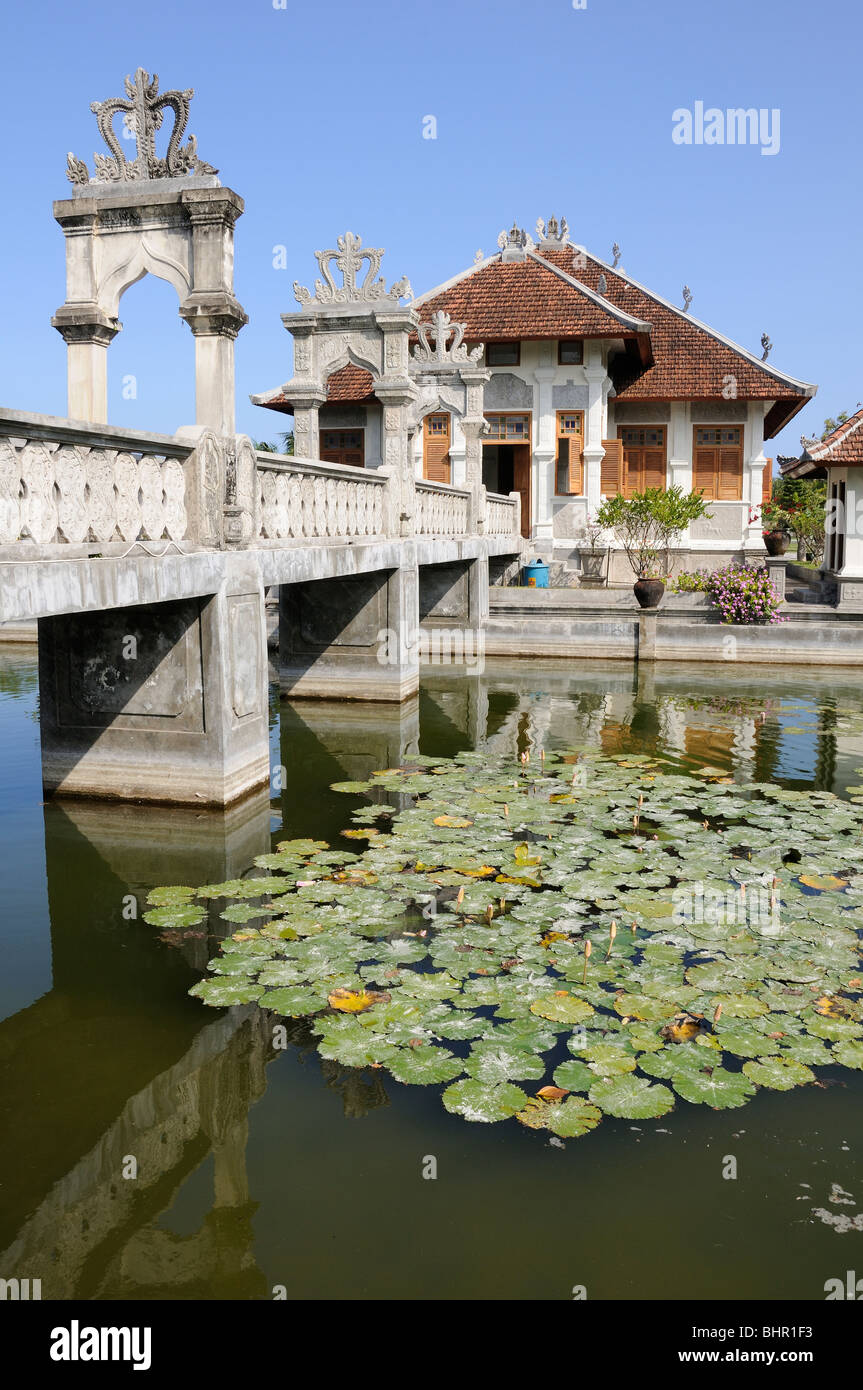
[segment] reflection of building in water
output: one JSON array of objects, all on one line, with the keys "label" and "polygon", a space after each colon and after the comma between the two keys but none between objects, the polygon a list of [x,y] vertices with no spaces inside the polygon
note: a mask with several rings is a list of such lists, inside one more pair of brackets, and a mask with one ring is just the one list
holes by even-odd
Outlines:
[{"label": "reflection of building in water", "polygon": [[[265,1065],[273,1056],[270,1016],[252,1006],[232,1009],[202,1029],[184,1057],[132,1098],[96,1145],[54,1186],[0,1258],[2,1268],[42,1278],[43,1298],[252,1297],[266,1293],[252,1254],[251,1218],[256,1206],[250,1203],[245,1161],[249,1107],[265,1090]],[[214,1159],[213,1203],[198,1232],[183,1237],[158,1227],[155,1220],[172,1202],[184,1181],[212,1151]],[[123,1178],[129,1155],[137,1160],[137,1177]]]}]

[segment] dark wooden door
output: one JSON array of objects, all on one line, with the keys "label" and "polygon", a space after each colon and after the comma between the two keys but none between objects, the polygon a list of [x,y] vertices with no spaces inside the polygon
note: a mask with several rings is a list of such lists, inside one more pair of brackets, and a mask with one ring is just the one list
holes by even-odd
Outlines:
[{"label": "dark wooden door", "polygon": [[513,449],[513,490],[519,492],[521,499],[521,535],[526,538],[530,538],[531,522],[531,472],[530,449],[529,445],[515,445]]}]

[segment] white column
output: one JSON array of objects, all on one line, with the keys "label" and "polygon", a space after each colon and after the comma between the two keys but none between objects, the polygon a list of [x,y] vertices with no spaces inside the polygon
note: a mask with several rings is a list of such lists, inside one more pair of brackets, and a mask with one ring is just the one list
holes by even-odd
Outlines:
[{"label": "white column", "polygon": [[843,577],[863,577],[863,467],[850,467],[843,473],[831,471],[830,481],[841,481],[844,475],[846,483],[845,510],[845,553],[842,568],[837,573]]},{"label": "white column", "polygon": [[602,362],[601,345],[597,342],[587,342],[585,346],[584,372],[588,385],[588,404],[585,420],[585,440],[583,453],[585,466],[585,490],[589,515],[595,513],[600,504],[601,490],[601,463],[605,452],[602,445],[605,425],[604,391],[607,381],[606,370]]},{"label": "white column", "polygon": [[534,373],[536,414],[534,448],[533,452],[535,481],[533,501],[533,518],[532,533],[534,538],[551,541],[553,537],[553,509],[556,436],[552,389],[557,370],[552,366],[537,367]]},{"label": "white column", "polygon": [[763,552],[762,524],[760,513],[764,472],[767,462],[764,452],[764,419],[771,402],[755,401],[749,403],[749,414],[746,432],[748,444],[744,457],[743,502],[748,505],[748,512],[744,516],[743,530],[744,538],[744,548]]},{"label": "white column", "polygon": [[[685,494],[693,490],[693,463],[692,454],[693,444],[688,402],[671,402],[670,419],[668,427],[668,456],[667,487],[679,487]],[[675,550],[683,549],[690,543],[691,535],[690,527],[687,526],[677,539]]]},{"label": "white column", "polygon": [[450,480],[452,485],[464,489],[467,485],[465,437],[461,425],[461,419],[451,412],[451,441],[449,453],[451,466],[450,471]]}]

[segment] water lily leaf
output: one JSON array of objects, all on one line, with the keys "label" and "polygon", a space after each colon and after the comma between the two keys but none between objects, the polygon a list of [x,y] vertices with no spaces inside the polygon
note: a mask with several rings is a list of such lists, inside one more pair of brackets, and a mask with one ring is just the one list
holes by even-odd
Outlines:
[{"label": "water lily leaf", "polygon": [[509,1083],[495,1085],[473,1078],[467,1078],[448,1087],[441,1098],[448,1112],[459,1114],[468,1121],[490,1123],[510,1118],[523,1108],[527,1099],[525,1092],[519,1087]]},{"label": "water lily leaf", "polygon": [[171,929],[186,928],[196,926],[204,920],[205,910],[197,906],[190,906],[184,903],[179,902],[175,905],[156,908],[144,914],[144,921],[151,925]]},{"label": "water lily leaf", "polygon": [[758,1085],[778,1090],[788,1090],[814,1080],[815,1076],[809,1067],[791,1058],[769,1057],[743,1063],[743,1071]]},{"label": "water lily leaf", "polygon": [[528,1128],[548,1130],[560,1137],[579,1137],[595,1128],[602,1118],[602,1111],[583,1098],[570,1096],[562,1100],[550,1101],[538,1096],[529,1099],[524,1109],[516,1114],[516,1119]]},{"label": "water lily leaf", "polygon": [[800,875],[798,881],[806,886],[819,892],[838,891],[844,889],[847,885],[845,880],[832,875],[820,875],[814,873]]},{"label": "water lily leaf", "polygon": [[264,993],[263,988],[247,979],[238,980],[231,978],[219,978],[200,981],[187,992],[201,999],[210,1006],[223,1007],[254,1002]]},{"label": "water lily leaf", "polygon": [[863,1069],[863,1041],[846,1038],[836,1042],[832,1049],[832,1058],[848,1068]]},{"label": "water lily leaf", "polygon": [[151,889],[147,896],[147,902],[154,907],[169,907],[188,903],[195,895],[196,891],[194,888],[182,886],[167,886]]},{"label": "water lily leaf", "polygon": [[488,1083],[498,1083],[511,1080],[540,1080],[545,1073],[545,1063],[535,1054],[511,1045],[507,1046],[492,1041],[475,1043],[471,1048],[464,1068],[471,1076]]},{"label": "water lily leaf", "polygon": [[559,1022],[573,1024],[581,1022],[595,1012],[592,1005],[568,992],[562,991],[557,993],[542,996],[531,1003],[530,1011],[540,1017]]},{"label": "water lily leaf", "polygon": [[326,992],[311,987],[296,985],[267,991],[260,1000],[261,1005],[285,1016],[298,1017],[306,1015],[324,1007],[326,1003]]},{"label": "water lily leaf", "polygon": [[462,1061],[449,1052],[439,1047],[423,1044],[415,1048],[409,1048],[396,1054],[387,1064],[391,1073],[398,1081],[408,1084],[433,1084],[451,1081],[464,1072],[464,1066]]},{"label": "water lily leaf", "polygon": [[660,1117],[674,1107],[674,1097],[668,1088],[631,1074],[595,1081],[588,1094],[590,1101],[600,1107],[602,1111],[618,1118],[635,1119]]},{"label": "water lily leaf", "polygon": [[715,1066],[711,1071],[677,1070],[671,1079],[675,1092],[692,1103],[705,1104],[715,1109],[735,1108],[744,1105],[755,1092],[754,1083],[741,1072],[732,1072],[720,1066]]}]

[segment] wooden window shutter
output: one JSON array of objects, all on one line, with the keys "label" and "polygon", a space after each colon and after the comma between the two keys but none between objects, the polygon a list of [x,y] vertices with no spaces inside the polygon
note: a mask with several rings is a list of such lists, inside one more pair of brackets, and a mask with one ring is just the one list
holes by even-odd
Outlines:
[{"label": "wooden window shutter", "polygon": [[766,503],[771,500],[773,479],[772,474],[772,458],[768,458],[762,476],[762,503]]},{"label": "wooden window shutter", "polygon": [[642,464],[642,450],[636,447],[632,448],[626,447],[624,442],[623,451],[623,488],[625,496],[628,497],[641,490]]},{"label": "wooden window shutter", "polygon": [[450,439],[450,414],[433,414],[426,417],[424,423],[424,476],[428,481],[450,484],[450,461],[449,457]]},{"label": "wooden window shutter", "polygon": [[573,437],[569,441],[569,461],[568,465],[569,477],[569,493],[573,495],[581,495],[583,491],[583,454],[580,448],[580,439]]},{"label": "wooden window shutter", "polygon": [[719,461],[716,496],[718,500],[740,500],[742,496],[742,454],[740,448],[720,448],[719,453]]},{"label": "wooden window shutter", "polygon": [[602,446],[605,451],[601,464],[600,493],[608,497],[618,494],[621,490],[623,485],[623,444],[620,439],[602,440]]},{"label": "wooden window shutter", "polygon": [[643,456],[643,489],[651,488],[664,490],[666,482],[666,466],[665,451],[661,449],[645,449]]},{"label": "wooden window shutter", "polygon": [[693,467],[693,491],[703,491],[705,498],[714,499],[716,492],[717,450],[713,448],[697,447],[694,452]]}]

